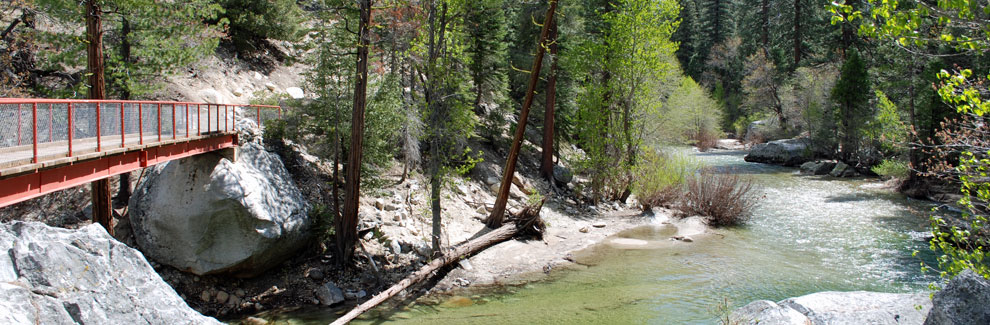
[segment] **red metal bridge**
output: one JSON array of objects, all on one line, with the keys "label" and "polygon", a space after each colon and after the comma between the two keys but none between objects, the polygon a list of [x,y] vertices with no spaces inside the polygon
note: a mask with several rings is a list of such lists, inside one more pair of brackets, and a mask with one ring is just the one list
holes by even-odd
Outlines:
[{"label": "red metal bridge", "polygon": [[250,119],[260,126],[265,121],[281,118],[281,108],[277,106],[259,105],[240,105],[158,101],[24,99],[0,98],[0,207],[6,206],[53,192],[172,160],[236,146],[238,142],[234,123],[240,118]]}]

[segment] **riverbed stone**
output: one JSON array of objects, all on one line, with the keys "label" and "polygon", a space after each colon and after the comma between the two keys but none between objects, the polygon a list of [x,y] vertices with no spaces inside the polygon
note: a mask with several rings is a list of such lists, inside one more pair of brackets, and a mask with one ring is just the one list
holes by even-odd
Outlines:
[{"label": "riverbed stone", "polygon": [[966,270],[956,276],[941,290],[935,293],[933,300],[933,306],[924,324],[929,325],[944,324],[948,325],[959,324],[990,324],[990,285],[990,281],[969,270]]},{"label": "riverbed stone", "polygon": [[748,162],[754,162],[774,164],[789,166],[797,166],[811,159],[812,155],[812,151],[810,148],[810,141],[806,138],[795,138],[791,139],[777,140],[766,143],[754,145],[749,152],[743,159]]},{"label": "riverbed stone", "polygon": [[[889,324],[922,324],[932,306],[927,293],[887,293],[857,291],[853,292],[821,292],[788,299],[775,303],[768,301],[756,301],[733,312],[732,319],[746,324]],[[806,321],[796,315],[803,315]],[[786,309],[794,310],[796,314]]]},{"label": "riverbed stone", "polygon": [[149,168],[146,178],[139,184],[130,201],[130,219],[137,243],[148,257],[164,264],[199,275],[225,273],[241,277],[254,276],[276,265],[309,242],[312,237],[309,233],[311,223],[308,216],[309,206],[277,155],[269,152],[257,141],[241,144],[236,162],[214,152],[172,161]]},{"label": "riverbed stone", "polygon": [[801,173],[805,174],[816,175],[826,175],[830,173],[835,167],[837,163],[833,161],[829,161],[819,160],[820,161],[806,162],[800,166]]},{"label": "riverbed stone", "polygon": [[811,320],[803,314],[791,308],[782,306],[767,300],[759,300],[751,303],[733,312],[730,318],[734,323],[741,324],[764,324],[787,325],[802,325],[811,324]]},{"label": "riverbed stone", "polygon": [[621,249],[641,248],[646,246],[650,243],[645,240],[629,238],[613,238],[608,242],[610,246]]},{"label": "riverbed stone", "polygon": [[838,162],[832,170],[828,174],[829,176],[834,177],[854,177],[860,174],[852,167],[842,162]]},{"label": "riverbed stone", "polygon": [[807,316],[813,324],[922,324],[931,308],[931,303],[927,293],[906,294],[859,291],[853,292],[821,292],[784,300],[778,303],[798,311]]},{"label": "riverbed stone", "polygon": [[345,297],[341,289],[332,282],[326,282],[316,290],[315,294],[322,304],[328,306],[336,304],[345,300]]},{"label": "riverbed stone", "polygon": [[201,315],[189,307],[171,287],[155,271],[141,253],[109,236],[100,225],[94,224],[75,230],[49,227],[39,222],[15,222],[0,224],[0,272],[0,324],[220,324],[214,319]]}]

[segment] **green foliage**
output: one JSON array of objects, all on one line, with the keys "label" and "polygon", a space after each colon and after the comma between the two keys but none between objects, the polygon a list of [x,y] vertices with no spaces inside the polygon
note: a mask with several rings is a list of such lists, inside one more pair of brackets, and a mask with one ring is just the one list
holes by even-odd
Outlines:
[{"label": "green foliage", "polygon": [[647,145],[658,146],[662,144],[686,144],[698,139],[699,135],[708,134],[715,135],[719,134],[719,127],[722,112],[717,102],[709,96],[707,92],[690,77],[685,77],[679,81],[679,86],[671,93],[667,102],[662,106],[657,114],[650,114],[645,117],[647,124],[652,125],[644,136],[644,140]]},{"label": "green foliage", "polygon": [[597,20],[600,34],[594,34],[578,47],[564,54],[563,66],[595,77],[586,82],[578,95],[575,127],[579,144],[587,155],[577,164],[582,170],[591,174],[595,200],[622,198],[627,192],[630,182],[630,172],[635,163],[647,128],[643,126],[648,116],[657,114],[662,106],[661,84],[668,81],[676,67],[674,55],[677,45],[669,40],[677,25],[676,19],[679,8],[674,2],[651,0],[627,0],[613,2],[609,10],[599,11],[591,18]]},{"label": "green foliage", "polygon": [[335,217],[333,209],[321,204],[316,204],[309,210],[309,219],[313,221],[314,227],[314,233],[318,243],[329,243],[333,237],[335,232],[333,226]]},{"label": "green foliage", "polygon": [[867,138],[879,143],[878,146],[881,151],[887,155],[903,153],[903,144],[908,140],[909,132],[908,126],[903,123],[897,106],[887,98],[886,94],[878,90],[876,93],[876,100],[878,108],[876,115],[866,128]]},{"label": "green foliage", "polygon": [[217,0],[218,4],[223,8],[224,12],[220,17],[228,21],[228,36],[237,49],[241,51],[251,52],[259,49],[261,43],[267,39],[290,41],[296,41],[301,37],[303,29],[301,24],[304,19],[304,14],[294,0]]},{"label": "green foliage", "polygon": [[[344,25],[331,22],[343,15],[349,19],[356,19],[353,12],[345,11],[338,13],[326,10],[317,17],[319,21],[314,30],[313,46],[316,50],[306,61],[313,68],[305,74],[307,91],[315,95],[315,99],[300,108],[300,113],[287,118],[295,126],[288,132],[295,132],[296,139],[308,146],[311,152],[328,160],[344,161],[350,141],[350,120],[353,104],[356,57],[352,54],[352,47],[357,41],[355,35],[346,30]],[[365,117],[361,181],[363,190],[373,191],[386,185],[382,170],[389,166],[398,149],[399,127],[405,115],[402,99],[402,89],[397,72],[380,75],[370,74],[368,101]],[[315,136],[316,141],[297,138],[303,134]]]},{"label": "green foliage", "polygon": [[475,2],[465,8],[467,16],[467,47],[465,51],[471,76],[473,88],[474,109],[477,114],[483,117],[482,122],[484,136],[490,139],[494,139],[502,135],[502,127],[505,123],[504,117],[506,109],[512,105],[509,97],[507,37],[508,33],[508,22],[504,8],[505,0],[486,0]]},{"label": "green foliage", "polygon": [[280,141],[283,139],[287,138],[286,128],[286,124],[285,120],[277,119],[275,120],[267,121],[264,124],[263,135],[262,137],[266,143],[276,141]]},{"label": "green foliage", "polygon": [[990,201],[990,183],[983,181],[976,181],[976,178],[986,178],[990,170],[990,159],[984,158],[979,158],[971,152],[964,152],[960,158],[960,163],[957,169],[961,174],[959,179],[962,183],[961,191],[964,196],[958,203],[969,210],[958,220],[935,216],[931,218],[934,238],[930,242],[930,248],[934,251],[942,253],[937,259],[941,277],[947,277],[956,275],[964,270],[969,269],[986,278],[990,279],[990,261],[987,249],[990,244],[990,224],[985,212],[976,208],[974,201],[984,204]]},{"label": "green foliage", "polygon": [[[159,89],[166,76],[194,63],[213,52],[219,43],[220,27],[227,21],[218,16],[222,9],[208,0],[200,0],[177,2],[145,0],[100,1],[103,11],[103,23],[105,64],[108,96],[112,98],[134,99],[146,96]],[[47,30],[35,30],[35,39],[49,45],[40,53],[42,69],[57,71],[86,66],[85,5],[80,5],[78,1],[58,0],[37,0],[38,10],[47,13],[60,27]],[[75,83],[58,88],[55,93],[48,96],[67,97],[85,97],[83,86],[85,77]],[[204,19],[215,24],[203,24]]]},{"label": "green foliage", "polygon": [[[987,2],[968,0],[939,0],[930,5],[903,5],[897,0],[870,0],[870,11],[864,13],[845,3],[835,3],[832,7],[832,23],[861,19],[859,34],[895,40],[902,46],[922,47],[930,45],[949,46],[962,51],[984,51],[990,47],[990,29],[983,18],[990,10]],[[986,259],[987,239],[990,235],[985,207],[990,200],[990,183],[983,181],[987,176],[989,162],[985,148],[967,147],[960,153],[958,166],[954,169],[959,175],[963,197],[958,203],[967,209],[959,223],[951,222],[949,218],[932,216],[932,238],[929,248],[938,253],[938,268],[942,277],[951,277],[969,268],[982,276],[990,278],[990,260]],[[937,92],[942,101],[956,107],[958,113],[982,117],[990,110],[986,96],[986,83],[972,81],[982,78],[983,74],[975,75],[970,69],[961,69],[953,73],[943,70],[938,73],[941,83]],[[947,139],[960,144],[977,143],[987,140],[966,130],[948,130],[945,135]]]},{"label": "green foliage", "polygon": [[862,135],[866,123],[870,118],[870,111],[868,106],[870,82],[865,63],[861,58],[857,51],[850,51],[840,70],[840,74],[831,93],[833,101],[837,104],[840,138],[840,153],[844,159],[850,159],[859,148]]},{"label": "green foliage", "polygon": [[885,178],[906,178],[909,174],[910,170],[907,162],[893,159],[885,159],[879,164],[871,168],[871,171]]},{"label": "green foliage", "polygon": [[693,159],[686,155],[680,154],[663,153],[655,150],[644,150],[641,158],[633,169],[633,175],[632,191],[636,196],[644,211],[649,211],[652,207],[671,206],[683,196],[685,183],[699,168],[699,164]]}]

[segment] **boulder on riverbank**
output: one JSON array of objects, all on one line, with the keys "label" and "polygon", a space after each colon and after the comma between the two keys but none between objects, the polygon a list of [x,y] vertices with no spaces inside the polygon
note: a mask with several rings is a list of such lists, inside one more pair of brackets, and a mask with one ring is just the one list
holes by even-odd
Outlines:
[{"label": "boulder on riverbank", "polygon": [[932,302],[933,306],[924,324],[928,325],[943,324],[990,324],[990,305],[986,305],[990,300],[990,281],[978,275],[969,269],[955,276],[942,290],[936,292]]},{"label": "boulder on riverbank", "polygon": [[846,164],[842,162],[838,162],[832,170],[828,174],[829,176],[836,177],[855,177],[861,175],[853,167]]},{"label": "boulder on riverbank", "polygon": [[169,285],[165,283],[139,252],[115,240],[100,225],[95,224],[76,230],[48,227],[41,223],[27,222],[15,222],[0,225],[0,293],[0,323],[9,324],[220,324],[216,320],[201,315],[189,307]]},{"label": "boulder on riverbank", "polygon": [[813,161],[804,163],[800,167],[802,174],[817,175],[828,175],[835,167],[837,163],[834,161],[830,161],[820,160],[818,161]]},{"label": "boulder on riverbank", "polygon": [[212,153],[171,161],[148,169],[148,175],[137,188],[130,202],[131,223],[138,244],[146,255],[159,262],[199,275],[225,273],[241,277],[250,277],[258,274],[282,261],[308,242],[310,223],[307,203],[278,156],[265,150],[256,134],[241,131],[243,140],[236,162]]},{"label": "boulder on riverbank", "polygon": [[754,162],[785,165],[786,166],[797,166],[811,159],[812,153],[810,146],[810,141],[806,138],[796,138],[792,139],[777,140],[766,143],[754,145],[749,152],[743,159],[748,162]]},{"label": "boulder on riverbank", "polygon": [[777,303],[764,300],[753,302],[733,312],[731,319],[743,324],[922,324],[933,304],[926,293],[905,294],[857,291],[855,292],[821,292],[784,300]]}]

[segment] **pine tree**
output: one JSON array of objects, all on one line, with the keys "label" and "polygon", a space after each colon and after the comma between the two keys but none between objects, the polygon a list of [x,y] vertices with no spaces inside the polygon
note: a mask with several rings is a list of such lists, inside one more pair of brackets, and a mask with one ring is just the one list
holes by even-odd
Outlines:
[{"label": "pine tree", "polygon": [[[185,1],[181,3],[146,0],[106,0],[97,2],[101,9],[103,21],[100,32],[104,39],[104,59],[106,64],[107,96],[112,98],[135,99],[143,97],[159,89],[166,76],[175,72],[178,68],[187,66],[212,53],[219,43],[220,35],[220,25],[202,24],[203,20],[218,20],[221,25],[224,21],[217,18],[221,8],[208,0]],[[76,28],[64,28],[53,32],[35,31],[37,38],[57,51],[40,53],[48,69],[61,70],[65,67],[81,66],[85,51],[85,43],[77,40],[83,39]],[[37,0],[38,10],[47,13],[61,24],[68,26],[83,26],[85,21],[85,6],[77,6],[76,1],[58,0]],[[65,87],[72,90],[80,89],[81,84],[72,84]],[[68,94],[51,94],[55,96],[79,96]]]},{"label": "pine tree", "polygon": [[857,51],[850,51],[840,71],[840,76],[832,91],[832,98],[837,104],[840,126],[840,157],[849,161],[859,149],[861,133],[866,121],[870,119],[868,103],[871,94],[869,78],[865,64]]}]

